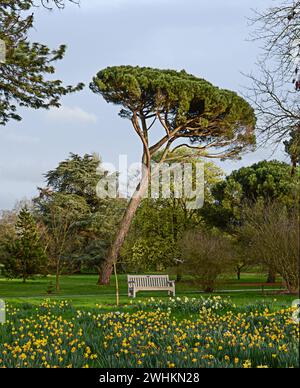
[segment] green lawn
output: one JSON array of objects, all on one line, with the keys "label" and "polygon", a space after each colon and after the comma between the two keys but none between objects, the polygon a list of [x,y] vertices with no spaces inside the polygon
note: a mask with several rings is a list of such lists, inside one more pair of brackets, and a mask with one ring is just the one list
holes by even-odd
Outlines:
[{"label": "green lawn", "polygon": [[[0,277],[0,298],[8,302],[16,304],[30,303],[31,304],[38,304],[43,300],[47,298],[62,300],[70,300],[76,306],[83,308],[91,308],[98,304],[102,305],[105,310],[114,309],[115,301],[115,279],[112,277],[110,286],[101,287],[97,286],[97,275],[75,275],[61,277],[61,290],[59,294],[48,295],[47,292],[50,280],[55,284],[55,279],[51,277],[30,280],[25,284],[18,280],[8,280]],[[219,295],[230,296],[234,303],[239,305],[252,304],[256,302],[267,301],[274,301],[275,307],[288,306],[296,297],[283,294],[273,289],[275,287],[266,287],[263,292],[260,286],[256,284],[265,281],[266,275],[254,274],[243,274],[241,282],[231,277],[223,281],[215,295]],[[176,290],[177,296],[198,297],[205,295],[189,280],[187,279],[176,284]],[[125,275],[119,275],[120,287],[120,302],[123,306],[131,301],[127,296],[127,284]],[[147,292],[138,294],[138,299],[153,297],[167,297],[167,293]],[[281,288],[279,284],[276,288]]]}]

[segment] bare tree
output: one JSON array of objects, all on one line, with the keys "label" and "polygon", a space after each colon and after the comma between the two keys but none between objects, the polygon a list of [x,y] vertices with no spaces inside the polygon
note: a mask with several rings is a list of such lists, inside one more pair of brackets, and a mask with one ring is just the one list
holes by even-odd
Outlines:
[{"label": "bare tree", "polygon": [[252,35],[253,39],[258,40],[263,42],[263,46],[262,59],[267,60],[272,59],[277,66],[276,70],[280,71],[284,75],[289,79],[291,78],[291,71],[295,71],[295,53],[299,44],[300,34],[299,24],[300,20],[300,0],[280,0],[277,5],[270,7],[262,12],[254,11],[254,16],[249,20],[255,28]]},{"label": "bare tree", "polygon": [[232,270],[232,246],[230,240],[220,235],[214,235],[209,232],[203,231],[195,231],[193,232],[188,232],[181,243],[182,256],[184,259],[183,272],[193,277],[196,283],[200,285],[205,292],[213,292],[216,287],[216,283],[220,276]]},{"label": "bare tree", "polygon": [[298,92],[292,89],[287,83],[283,82],[282,76],[272,69],[268,68],[266,63],[261,63],[260,69],[261,71],[260,79],[253,75],[248,76],[252,82],[252,87],[248,89],[248,97],[256,110],[258,119],[257,129],[261,136],[261,141],[264,143],[269,140],[276,144],[280,143],[288,138],[291,133],[300,133],[300,120],[299,97]]},{"label": "bare tree", "polygon": [[287,209],[278,202],[274,202],[265,206],[261,202],[244,209],[243,213],[244,217],[244,224],[241,229],[241,234],[247,237],[249,242],[248,251],[253,258],[261,260],[263,264],[273,268],[276,272],[282,276],[290,293],[299,292],[299,215],[297,208]]},{"label": "bare tree", "polygon": [[[66,2],[65,0],[40,0],[42,5],[46,8],[50,9],[50,10],[55,6],[60,9],[61,9],[65,8]],[[67,0],[67,2],[70,2],[79,5],[80,1],[81,0]]]},{"label": "bare tree", "polygon": [[[298,92],[300,89],[300,1],[286,0],[282,0],[277,5],[269,8],[263,12],[256,11],[251,21],[254,28],[253,35],[253,39],[262,42],[262,52],[258,62],[258,67],[260,71],[260,76],[258,77],[252,74],[248,76],[252,82],[252,86],[248,91],[247,95],[256,110],[258,118],[258,130],[261,136],[261,141],[264,143],[271,140],[273,144],[277,145],[288,138],[299,138],[300,132],[300,120],[299,97]],[[293,155],[290,154],[293,166],[294,168],[297,159],[294,154],[299,152],[299,147],[292,147],[291,150],[296,149]]]}]

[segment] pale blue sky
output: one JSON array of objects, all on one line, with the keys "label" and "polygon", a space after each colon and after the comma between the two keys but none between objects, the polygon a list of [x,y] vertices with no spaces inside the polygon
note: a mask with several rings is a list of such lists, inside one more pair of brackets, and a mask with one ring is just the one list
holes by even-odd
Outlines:
[{"label": "pale blue sky", "polygon": [[[68,83],[85,82],[87,86],[95,74],[101,69],[107,66],[124,64],[141,65],[163,68],[184,69],[221,87],[238,91],[242,91],[247,81],[240,72],[248,73],[255,70],[255,62],[259,51],[258,43],[247,41],[250,31],[246,18],[251,15],[251,8],[265,8],[272,4],[271,0],[82,0],[80,8],[71,5],[62,11],[48,12],[44,10],[37,11],[35,28],[32,32],[32,40],[44,42],[53,47],[65,42],[68,47],[67,55],[62,62],[58,64],[56,76]],[[80,154],[96,152],[100,154],[105,162],[117,163],[119,154],[128,154],[130,162],[138,162],[140,158],[141,146],[128,122],[117,117],[117,108],[107,104],[86,87],[85,91],[64,98],[61,110],[46,111],[22,110],[23,122],[12,122],[5,127],[0,127],[0,209],[12,207],[17,200],[35,195],[37,186],[43,185],[43,173],[53,168],[71,152]],[[270,148],[246,155],[241,162],[231,162],[219,163],[227,172],[265,158],[270,159],[274,158]],[[287,159],[280,152],[275,157]]]}]

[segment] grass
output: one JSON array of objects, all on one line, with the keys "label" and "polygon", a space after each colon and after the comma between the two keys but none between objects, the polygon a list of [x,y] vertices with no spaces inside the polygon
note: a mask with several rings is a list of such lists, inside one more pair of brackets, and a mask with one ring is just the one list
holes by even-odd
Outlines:
[{"label": "grass", "polygon": [[[115,279],[112,277],[110,286],[97,286],[97,275],[73,275],[73,276],[61,276],[61,290],[59,294],[55,294],[48,295],[47,290],[51,280],[55,285],[55,279],[52,277],[40,277],[35,280],[29,280],[25,284],[20,280],[8,280],[0,277],[0,298],[8,302],[20,305],[24,303],[39,304],[42,300],[50,298],[56,300],[70,300],[74,306],[85,308],[93,308],[98,304],[102,305],[104,310],[113,310],[115,305]],[[219,285],[224,291],[216,291],[216,295],[230,296],[234,303],[238,305],[245,305],[257,302],[277,300],[274,304],[280,307],[285,306],[289,306],[296,297],[284,294],[274,291],[274,287],[266,287],[264,291],[256,284],[265,281],[266,275],[247,273],[242,275],[242,280],[238,281],[233,278],[228,278]],[[176,290],[177,296],[199,297],[204,295],[188,278],[186,280],[176,283]],[[120,289],[120,304],[125,305],[130,301],[127,295],[127,282],[126,275],[119,275]],[[138,293],[137,299],[143,299],[152,297],[167,297],[167,293],[154,292]],[[249,285],[253,282],[253,286]]]}]

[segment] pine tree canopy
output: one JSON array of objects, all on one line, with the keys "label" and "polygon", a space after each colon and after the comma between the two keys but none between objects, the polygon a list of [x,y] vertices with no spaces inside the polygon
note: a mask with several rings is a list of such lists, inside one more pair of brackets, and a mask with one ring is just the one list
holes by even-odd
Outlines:
[{"label": "pine tree canopy", "polygon": [[21,120],[21,116],[17,112],[17,106],[29,107],[36,109],[42,108],[59,107],[59,102],[61,97],[69,93],[77,91],[83,88],[83,84],[79,84],[75,86],[64,86],[61,80],[48,80],[47,76],[52,76],[55,72],[54,62],[63,58],[66,50],[66,46],[62,45],[56,50],[49,49],[46,45],[39,43],[31,43],[28,39],[28,35],[34,23],[34,15],[33,11],[36,5],[41,4],[45,7],[50,7],[54,4],[60,8],[64,6],[64,1],[60,0],[55,0],[51,1],[47,0],[36,1],[32,0],[0,0],[0,40],[5,41],[6,51],[6,58],[4,63],[0,63],[0,125],[5,125],[10,119]]},{"label": "pine tree canopy", "polygon": [[[234,92],[216,87],[205,80],[198,78],[183,71],[165,70],[127,66],[107,68],[99,72],[90,85],[92,91],[103,96],[106,101],[123,107],[120,112],[121,117],[131,119],[137,132],[139,132],[137,120],[141,121],[141,131],[148,131],[152,126],[147,125],[147,120],[158,120],[166,131],[166,136],[150,148],[151,154],[155,153],[166,143],[170,144],[177,140],[187,140],[199,149],[221,149],[220,155],[233,156],[238,154],[245,148],[255,144],[254,130],[256,122],[254,111],[246,101]],[[147,137],[142,142],[148,141]]]}]

